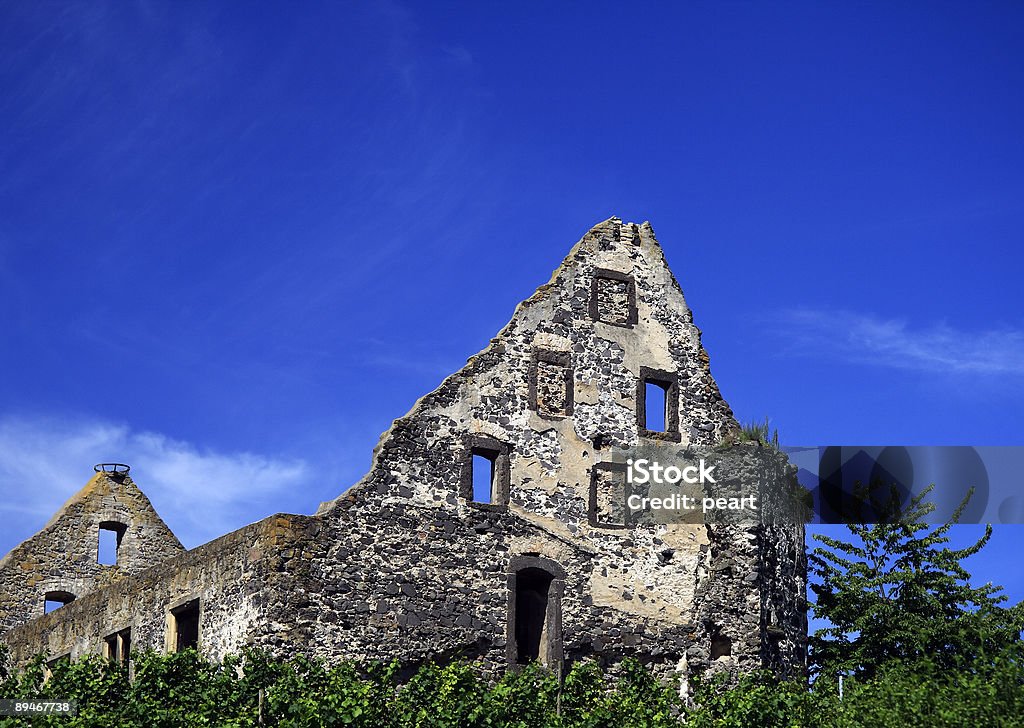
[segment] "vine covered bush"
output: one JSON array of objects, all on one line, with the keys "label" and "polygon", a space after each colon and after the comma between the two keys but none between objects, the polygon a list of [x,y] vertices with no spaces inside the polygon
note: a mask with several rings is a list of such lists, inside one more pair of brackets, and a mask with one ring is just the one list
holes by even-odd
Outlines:
[{"label": "vine covered bush", "polygon": [[533,664],[490,684],[468,664],[456,662],[443,666],[426,663],[410,678],[399,683],[397,666],[374,666],[364,671],[347,662],[332,667],[303,657],[281,662],[255,650],[211,664],[191,650],[173,654],[141,653],[133,655],[133,676],[126,668],[94,656],[54,665],[51,672],[40,657],[19,671],[0,671],[0,698],[71,699],[78,701],[78,715],[0,719],[0,726],[133,726],[155,728],[280,726],[290,728],[332,726],[416,728],[528,727],[557,728],[692,728],[731,727],[735,728],[893,726],[1018,726],[1024,711],[1024,656],[1017,650],[955,672],[925,662],[887,664],[870,678],[847,678],[841,700],[836,680],[821,675],[812,683],[779,681],[767,673],[733,677],[721,675],[696,684],[694,694],[681,699],[677,686],[663,684],[638,662],[626,662],[611,681],[594,662],[575,663],[562,680]]}]

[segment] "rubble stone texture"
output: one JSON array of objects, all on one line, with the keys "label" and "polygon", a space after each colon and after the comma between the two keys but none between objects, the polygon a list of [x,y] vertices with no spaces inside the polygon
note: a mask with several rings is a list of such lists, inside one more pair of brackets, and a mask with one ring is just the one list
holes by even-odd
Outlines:
[{"label": "rubble stone texture", "polygon": [[[76,598],[125,576],[139,573],[184,551],[183,546],[157,514],[148,499],[126,473],[99,472],[57,512],[40,532],[15,548],[0,561],[0,632],[42,615],[47,594],[64,594]],[[117,534],[116,563],[109,565],[98,563],[100,529],[110,530]]]},{"label": "rubble stone texture", "polygon": [[599,277],[597,281],[597,306],[599,313],[599,321],[624,325],[629,321],[629,301],[627,293],[627,282]]},{"label": "rubble stone texture", "polygon": [[[719,522],[626,525],[610,494],[623,480],[613,459],[651,437],[637,420],[643,372],[670,373],[679,447],[712,448],[738,427],[710,372],[700,333],[649,224],[635,225],[612,218],[588,231],[545,285],[523,303],[487,347],[418,402],[381,437],[366,476],[312,516],[275,515],[184,553],[173,540],[150,539],[121,579],[76,581],[76,601],[40,617],[44,585],[93,573],[94,544],[79,537],[58,541],[60,517],[6,558],[0,573],[6,642],[19,662],[42,650],[53,656],[101,653],[104,637],[128,628],[134,648],[172,649],[175,643],[174,607],[199,598],[199,649],[214,659],[251,644],[284,655],[303,653],[335,659],[398,661],[410,672],[425,660],[472,659],[493,675],[532,658],[560,671],[573,661],[592,657],[613,670],[627,656],[637,657],[664,675],[714,668],[802,670],[806,643],[804,532],[802,525]],[[472,455],[491,458],[495,475],[491,503],[472,502]],[[66,529],[89,534],[103,514],[86,508]],[[782,482],[796,482],[783,456],[771,456],[766,467]]]}]

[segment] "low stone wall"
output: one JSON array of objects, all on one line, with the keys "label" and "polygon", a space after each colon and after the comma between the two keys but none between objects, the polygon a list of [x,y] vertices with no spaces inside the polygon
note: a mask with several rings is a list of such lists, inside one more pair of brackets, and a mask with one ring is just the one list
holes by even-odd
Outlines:
[{"label": "low stone wall", "polygon": [[67,655],[103,654],[103,638],[130,626],[133,649],[167,649],[169,609],[196,596],[200,601],[200,641],[203,652],[215,660],[238,650],[266,629],[265,584],[287,546],[306,539],[306,529],[312,518],[304,516],[276,515],[200,546],[134,576],[129,576],[6,633],[2,639],[11,649],[14,663],[22,663],[41,651],[51,658]]}]

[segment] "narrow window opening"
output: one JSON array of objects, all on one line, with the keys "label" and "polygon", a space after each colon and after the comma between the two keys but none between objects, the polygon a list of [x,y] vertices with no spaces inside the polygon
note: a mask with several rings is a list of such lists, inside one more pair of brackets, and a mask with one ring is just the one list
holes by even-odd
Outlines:
[{"label": "narrow window opening", "polygon": [[130,655],[131,645],[130,627],[108,636],[104,640],[104,654],[107,659],[117,663],[124,663],[128,661]]},{"label": "narrow window opening", "polygon": [[679,398],[680,394],[679,379],[676,373],[641,367],[637,393],[637,424],[641,436],[657,439],[679,442],[681,438],[679,427]]},{"label": "narrow window opening", "polygon": [[520,570],[516,576],[515,615],[515,634],[517,650],[516,660],[517,664],[526,664],[540,659],[542,655],[546,655],[551,630],[547,620],[548,612],[549,590],[553,579],[552,575],[542,569],[530,567]]},{"label": "narrow window opening", "polygon": [[104,521],[99,524],[97,562],[102,565],[117,565],[119,551],[127,525],[114,521]]},{"label": "narrow window opening", "polygon": [[499,510],[507,507],[509,500],[510,472],[509,445],[487,437],[475,435],[466,439],[460,486],[460,494],[466,501],[480,506]]},{"label": "narrow window opening", "polygon": [[473,501],[481,503],[495,503],[494,492],[495,470],[497,453],[474,448],[472,459],[472,471]]},{"label": "narrow window opening", "polygon": [[667,397],[669,386],[658,382],[649,381],[645,383],[645,417],[644,428],[649,431],[656,432],[664,432],[668,431]]},{"label": "narrow window opening", "polygon": [[187,603],[171,610],[173,625],[173,643],[175,651],[180,651],[191,648],[198,649],[199,641],[199,600],[195,599]]},{"label": "narrow window opening", "polygon": [[75,600],[75,595],[65,591],[51,591],[45,593],[44,602],[44,613],[49,613]]}]

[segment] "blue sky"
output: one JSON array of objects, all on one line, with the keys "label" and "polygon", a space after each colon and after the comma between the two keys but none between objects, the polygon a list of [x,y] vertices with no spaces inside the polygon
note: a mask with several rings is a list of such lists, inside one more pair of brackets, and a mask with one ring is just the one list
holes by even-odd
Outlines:
[{"label": "blue sky", "polygon": [[[0,10],[0,515],[0,553],[36,531],[102,460],[124,460],[172,527],[190,547],[275,511],[310,512],[360,477],[381,431],[483,346],[591,225],[610,216],[651,221],[694,311],[722,391],[742,421],[768,416],[789,444],[1019,445],[1024,388],[1024,132],[1024,7],[1017,3],[788,3],[584,4],[396,3],[359,3],[5,3]],[[1019,557],[1024,526],[1002,527],[971,569],[1024,599]]]}]

